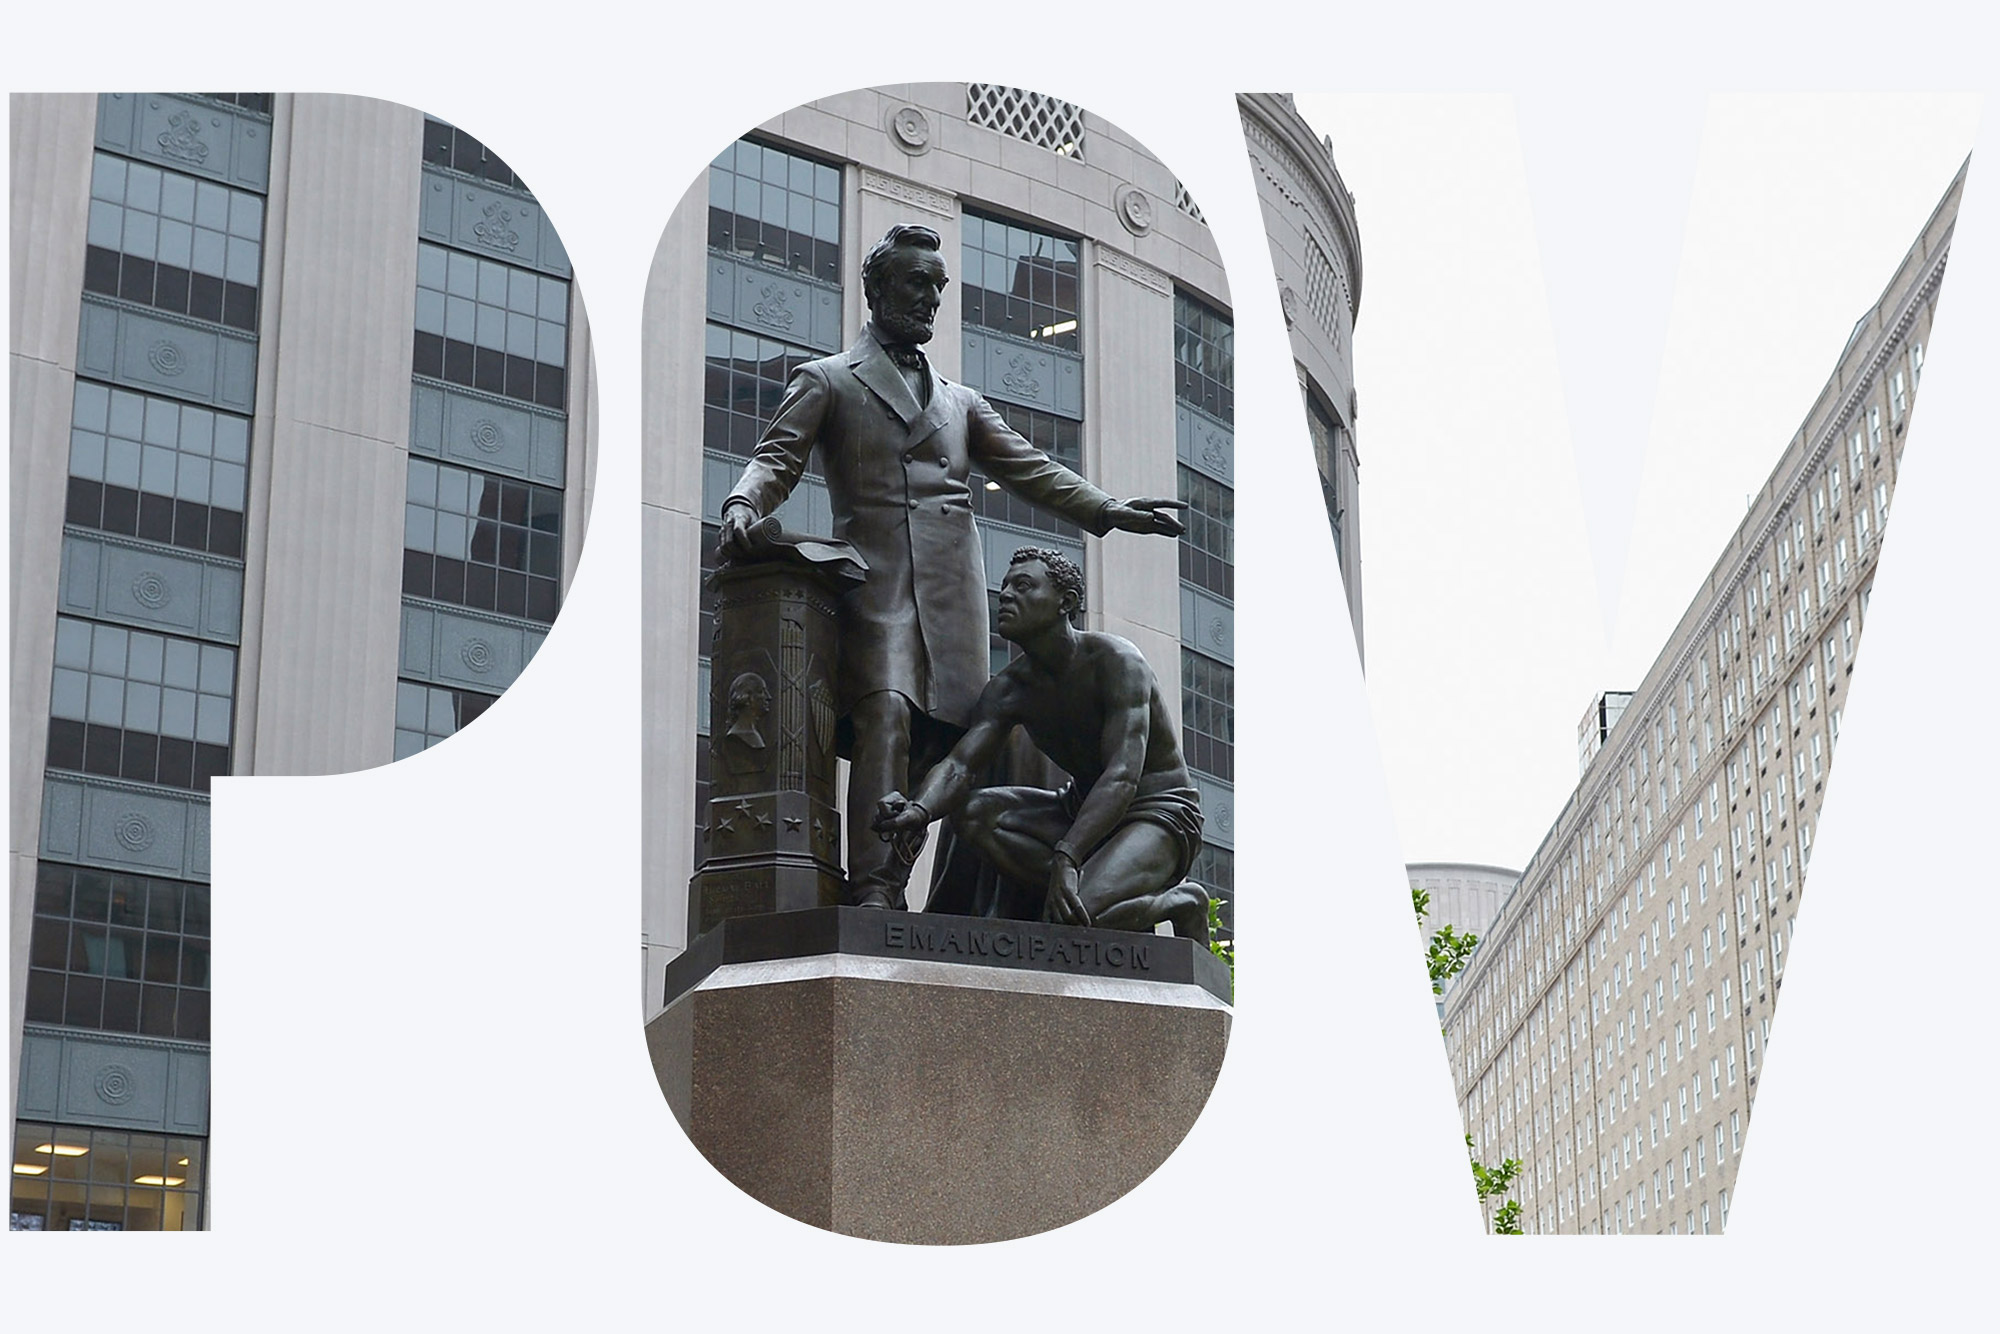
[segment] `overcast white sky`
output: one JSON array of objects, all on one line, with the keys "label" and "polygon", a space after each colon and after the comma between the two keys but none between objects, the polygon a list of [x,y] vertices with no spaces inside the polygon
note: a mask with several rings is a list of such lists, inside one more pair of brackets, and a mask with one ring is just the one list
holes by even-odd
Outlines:
[{"label": "overcast white sky", "polygon": [[[1973,143],[1978,97],[1910,94],[1684,96],[1583,116],[1510,95],[1299,95],[1300,112],[1333,142],[1335,161],[1357,203],[1365,276],[1355,344],[1368,686],[1405,858],[1523,865],[1576,784],[1575,725],[1595,692],[1638,684],[1828,376],[1856,318],[1875,301]],[[1564,254],[1551,283],[1541,255]]]}]

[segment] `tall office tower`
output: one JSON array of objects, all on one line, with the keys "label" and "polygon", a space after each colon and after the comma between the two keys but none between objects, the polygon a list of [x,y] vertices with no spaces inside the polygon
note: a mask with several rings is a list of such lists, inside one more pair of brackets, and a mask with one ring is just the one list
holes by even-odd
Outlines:
[{"label": "tall office tower", "polygon": [[1525,1231],[1711,1233],[1724,1226],[1805,878],[1963,183],[1962,168],[1879,299],[1855,324],[1829,380],[1653,665],[1619,712],[1594,706],[1579,737],[1587,761],[1580,782],[1446,1001],[1447,1047],[1466,1125],[1482,1163],[1516,1157],[1525,1165],[1515,1192]]},{"label": "tall office tower", "polygon": [[1258,189],[1322,489],[1358,655],[1364,651],[1359,499],[1359,462],[1355,436],[1358,402],[1354,386],[1352,344],[1361,288],[1362,266],[1354,203],[1333,162],[1331,140],[1315,133],[1295,108],[1291,94],[1239,94],[1239,110]]},{"label": "tall office tower", "polygon": [[218,775],[336,773],[387,763],[448,737],[513,682],[546,632],[574,566],[590,464],[587,334],[560,242],[506,164],[463,132],[391,103],[324,95],[154,93],[12,99],[12,726],[10,1055],[15,1128],[11,1226],[45,1231],[202,1228],[208,1209],[210,921],[242,887],[209,884],[209,785]]},{"label": "tall office tower", "polygon": [[[644,956],[648,1015],[657,1010],[665,962],[685,946],[687,877],[699,857],[698,798],[705,776],[707,618],[692,593],[712,558],[720,506],[798,363],[849,345],[866,319],[859,265],[892,223],[919,222],[940,232],[953,281],[926,353],[939,373],[980,390],[1019,432],[1117,497],[1178,495],[1191,503],[1189,535],[1178,543],[1120,533],[1098,540],[977,480],[973,492],[991,595],[1017,546],[1055,547],[1081,559],[1088,585],[1088,624],[1135,641],[1165,683],[1181,663],[1183,741],[1204,801],[1206,847],[1192,874],[1226,898],[1233,887],[1233,333],[1220,257],[1194,204],[1169,168],[1112,125],[1068,101],[998,84],[933,84],[853,91],[786,112],[723,151],[668,224],[652,273],[645,316],[646,783]],[[823,490],[810,472],[789,502],[788,525],[825,533],[831,520]],[[994,636],[996,666],[1009,647]]]}]

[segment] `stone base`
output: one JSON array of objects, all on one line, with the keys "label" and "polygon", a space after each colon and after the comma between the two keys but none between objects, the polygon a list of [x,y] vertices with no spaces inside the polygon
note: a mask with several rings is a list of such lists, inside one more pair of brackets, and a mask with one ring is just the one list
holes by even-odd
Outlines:
[{"label": "stone base", "polygon": [[744,1192],[800,1221],[847,1235],[905,1243],[966,1244],[1030,1235],[1074,1221],[1119,1198],[1162,1163],[1191,1128],[1219,1074],[1230,1023],[1226,969],[1202,948],[1185,940],[1025,923],[837,908],[732,920],[669,967],[668,1006],[647,1028],[649,1050],[668,1103],[698,1149]]}]

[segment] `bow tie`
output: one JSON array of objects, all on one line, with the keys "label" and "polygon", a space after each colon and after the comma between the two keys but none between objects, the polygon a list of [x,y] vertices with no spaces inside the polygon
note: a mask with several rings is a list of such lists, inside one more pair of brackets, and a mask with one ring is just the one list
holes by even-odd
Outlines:
[{"label": "bow tie", "polygon": [[903,368],[920,369],[925,365],[925,357],[918,346],[907,344],[885,345],[884,350],[894,363]]}]

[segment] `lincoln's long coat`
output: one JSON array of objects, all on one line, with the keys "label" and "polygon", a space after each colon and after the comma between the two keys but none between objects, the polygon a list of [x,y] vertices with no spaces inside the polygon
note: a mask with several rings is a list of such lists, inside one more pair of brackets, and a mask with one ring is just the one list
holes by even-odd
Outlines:
[{"label": "lincoln's long coat", "polygon": [[979,393],[933,373],[930,403],[921,410],[895,364],[866,331],[848,351],[802,365],[731,495],[767,515],[787,498],[817,445],[830,496],[835,536],[856,546],[871,567],[865,583],[842,600],[838,684],[840,711],[876,690],[896,690],[933,718],[963,727],[990,674],[986,581],[980,544],[973,520],[967,473],[973,467],[1027,501],[1102,535],[1108,495],[1044,454],[1011,429]]}]

